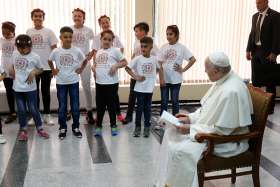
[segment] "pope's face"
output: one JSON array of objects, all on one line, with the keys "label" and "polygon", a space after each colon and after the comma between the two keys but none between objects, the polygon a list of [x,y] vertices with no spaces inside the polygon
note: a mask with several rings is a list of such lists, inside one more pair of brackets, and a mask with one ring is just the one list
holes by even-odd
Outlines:
[{"label": "pope's face", "polygon": [[218,80],[219,80],[220,76],[219,77],[219,72],[218,70],[214,68],[214,66],[210,64],[208,57],[205,61],[205,72],[206,72],[208,76],[210,81],[214,82]]}]

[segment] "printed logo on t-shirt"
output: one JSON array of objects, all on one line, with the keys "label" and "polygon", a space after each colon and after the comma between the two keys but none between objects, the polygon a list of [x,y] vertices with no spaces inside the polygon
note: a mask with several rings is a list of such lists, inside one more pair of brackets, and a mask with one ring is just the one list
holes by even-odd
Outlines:
[{"label": "printed logo on t-shirt", "polygon": [[96,59],[96,65],[99,67],[103,67],[107,65],[108,58],[108,54],[106,53],[102,53],[98,55]]},{"label": "printed logo on t-shirt", "polygon": [[176,60],[177,56],[177,54],[176,50],[172,49],[169,49],[165,52],[165,56],[164,56],[167,62],[168,61],[172,61]]},{"label": "printed logo on t-shirt", "polygon": [[25,71],[27,69],[28,65],[28,60],[24,58],[17,58],[16,57],[14,66],[16,70],[21,71]]},{"label": "printed logo on t-shirt", "polygon": [[151,76],[153,72],[153,64],[151,63],[146,63],[142,65],[142,69],[143,75],[147,77],[147,76]]},{"label": "printed logo on t-shirt", "polygon": [[61,67],[65,68],[72,67],[74,63],[74,59],[72,55],[70,54],[64,54],[60,56],[60,63]]},{"label": "printed logo on t-shirt", "polygon": [[5,57],[11,57],[13,53],[14,49],[14,44],[12,43],[6,43],[2,45],[2,56]]},{"label": "printed logo on t-shirt", "polygon": [[41,34],[35,34],[31,36],[32,43],[32,47],[35,49],[40,49],[44,48],[44,44],[43,37]]},{"label": "printed logo on t-shirt", "polygon": [[76,44],[76,45],[80,45],[84,44],[85,40],[86,40],[85,35],[82,34],[84,33],[78,32],[73,34],[72,42]]}]

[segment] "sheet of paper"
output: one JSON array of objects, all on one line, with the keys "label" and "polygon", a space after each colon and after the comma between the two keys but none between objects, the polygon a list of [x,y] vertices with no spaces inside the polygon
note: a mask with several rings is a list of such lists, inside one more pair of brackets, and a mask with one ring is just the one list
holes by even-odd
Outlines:
[{"label": "sheet of paper", "polygon": [[161,117],[159,118],[159,122],[164,122],[169,125],[171,125],[180,126],[181,124],[178,118],[177,118],[170,113],[166,111],[163,111]]}]

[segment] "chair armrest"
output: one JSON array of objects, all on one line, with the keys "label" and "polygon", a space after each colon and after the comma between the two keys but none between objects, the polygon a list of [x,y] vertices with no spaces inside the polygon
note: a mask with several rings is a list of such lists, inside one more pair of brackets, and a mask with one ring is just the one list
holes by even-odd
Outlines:
[{"label": "chair armrest", "polygon": [[222,143],[233,142],[237,142],[246,139],[251,139],[258,138],[261,134],[258,132],[251,132],[249,133],[248,133],[240,135],[219,135],[215,134],[201,133],[197,133],[195,137],[196,140],[201,143],[201,142],[206,141],[204,140],[210,141],[214,143]]}]

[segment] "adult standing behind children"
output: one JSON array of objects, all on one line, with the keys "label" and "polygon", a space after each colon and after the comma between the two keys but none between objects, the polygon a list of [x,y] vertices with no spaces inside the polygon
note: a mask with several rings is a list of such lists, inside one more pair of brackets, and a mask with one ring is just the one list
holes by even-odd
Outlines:
[{"label": "adult standing behind children", "polygon": [[[43,113],[44,114],[43,119],[44,122],[50,125],[54,125],[50,113],[50,104],[51,100],[50,93],[50,86],[52,77],[52,73],[48,64],[48,58],[52,50],[57,47],[58,40],[53,31],[50,29],[43,26],[43,22],[45,18],[45,12],[42,10],[37,8],[32,10],[31,14],[31,18],[33,22],[34,26],[33,28],[29,28],[26,33],[31,37],[33,45],[32,50],[40,56],[42,65],[44,70],[42,74],[38,75],[36,78],[38,92],[37,93],[38,102],[37,105],[40,110],[40,80],[41,82],[41,91],[43,103],[44,108]],[[32,123],[30,120],[29,124]]]},{"label": "adult standing behind children", "polygon": [[[145,22],[139,22],[141,23],[137,23],[134,27],[134,30],[136,39],[134,43],[134,46],[132,54],[132,59],[137,56],[141,55],[141,49],[140,40],[146,36],[148,35],[149,29],[149,25]],[[131,77],[130,82],[130,89],[128,102],[128,106],[126,116],[123,122],[123,124],[126,124],[132,121],[133,119],[133,113],[136,100],[136,95],[134,91],[134,89],[136,81],[133,77]],[[157,55],[158,49],[154,42],[151,50],[150,55],[155,56]]]},{"label": "adult standing behind children", "polygon": [[[74,24],[74,25],[70,27],[74,30],[73,31],[72,45],[81,49],[84,54],[85,55],[91,57],[90,48],[90,41],[93,40],[94,35],[92,29],[84,25],[85,19],[86,14],[84,10],[77,8],[72,11],[72,17]],[[94,124],[94,122],[92,110],[93,108],[92,103],[91,82],[91,66],[89,62],[81,74],[81,81],[86,100],[87,120],[89,124]]]},{"label": "adult standing behind children", "polygon": [[[168,43],[162,46],[159,52],[158,59],[163,67],[165,85],[161,87],[161,112],[168,109],[169,93],[170,91],[172,106],[172,110],[173,116],[179,112],[179,95],[181,84],[183,80],[182,74],[190,68],[194,64],[196,60],[192,53],[183,45],[179,41],[179,28],[175,25],[169,25],[166,30],[166,36]],[[189,61],[187,65],[183,68],[183,60]]]}]

